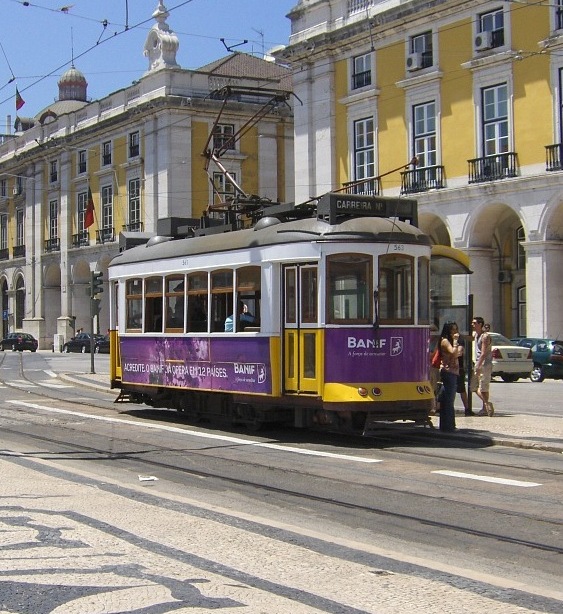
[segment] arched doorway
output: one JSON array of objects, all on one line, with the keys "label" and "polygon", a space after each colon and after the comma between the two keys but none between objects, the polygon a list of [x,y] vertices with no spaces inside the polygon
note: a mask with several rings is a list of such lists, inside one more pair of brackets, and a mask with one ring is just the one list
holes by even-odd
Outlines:
[{"label": "arched doorway", "polygon": [[23,329],[23,321],[25,317],[25,311],[26,307],[25,302],[25,284],[24,280],[23,275],[18,275],[16,279],[15,288],[15,329]]}]

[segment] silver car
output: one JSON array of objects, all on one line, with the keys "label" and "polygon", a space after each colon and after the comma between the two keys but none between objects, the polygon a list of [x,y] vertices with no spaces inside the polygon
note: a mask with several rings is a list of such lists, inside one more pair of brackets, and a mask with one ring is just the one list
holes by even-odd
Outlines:
[{"label": "silver car", "polygon": [[532,349],[516,345],[509,339],[498,333],[491,332],[489,335],[491,339],[492,349],[493,369],[492,373],[493,377],[497,376],[506,382],[514,382],[521,378],[529,378],[533,368]]}]

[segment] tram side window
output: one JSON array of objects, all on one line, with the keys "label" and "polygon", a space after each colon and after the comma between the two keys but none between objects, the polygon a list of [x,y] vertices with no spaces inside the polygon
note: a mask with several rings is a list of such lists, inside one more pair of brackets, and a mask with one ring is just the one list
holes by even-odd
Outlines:
[{"label": "tram side window", "polygon": [[327,324],[366,324],[372,321],[371,302],[372,257],[364,254],[338,254],[327,257]]},{"label": "tram side window", "polygon": [[152,277],[145,279],[145,332],[163,332],[163,277]]},{"label": "tram side window", "polygon": [[131,279],[126,281],[126,330],[141,330],[142,324],[142,279]]},{"label": "tram side window", "polygon": [[165,330],[172,332],[183,332],[184,328],[184,313],[185,297],[184,293],[185,285],[184,275],[170,275],[165,278],[165,301],[166,305],[165,318]]},{"label": "tram side window", "polygon": [[258,266],[250,266],[237,269],[236,274],[237,304],[242,302],[245,310],[243,314],[239,314],[239,318],[236,324],[236,331],[260,331],[261,307],[261,268]]},{"label": "tram side window", "polygon": [[234,308],[233,297],[234,299],[233,284],[233,271],[225,269],[212,272],[211,277],[211,316],[212,332],[224,332],[226,328],[225,324],[227,317],[232,316]]},{"label": "tram side window", "polygon": [[429,302],[430,294],[430,259],[422,257],[418,259],[418,324],[430,324],[430,306]]},{"label": "tram side window", "polygon": [[413,273],[414,259],[410,256],[391,254],[379,257],[379,314],[381,323],[414,324],[413,289],[414,277]]},{"label": "tram side window", "polygon": [[207,324],[208,320],[208,273],[204,272],[197,272],[188,275],[188,289],[187,332],[207,332],[208,328]]}]

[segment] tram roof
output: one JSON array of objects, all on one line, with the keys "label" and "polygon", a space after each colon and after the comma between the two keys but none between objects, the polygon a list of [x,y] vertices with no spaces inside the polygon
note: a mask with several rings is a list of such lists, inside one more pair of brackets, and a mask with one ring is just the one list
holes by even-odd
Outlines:
[{"label": "tram roof", "polygon": [[318,218],[302,219],[284,222],[274,217],[262,217],[253,228],[209,235],[177,239],[155,236],[145,244],[123,251],[111,261],[110,266],[160,260],[211,253],[216,253],[294,243],[351,241],[359,243],[388,243],[395,242],[429,246],[431,241],[420,229],[408,223],[384,217],[360,217],[344,218],[333,224]]}]

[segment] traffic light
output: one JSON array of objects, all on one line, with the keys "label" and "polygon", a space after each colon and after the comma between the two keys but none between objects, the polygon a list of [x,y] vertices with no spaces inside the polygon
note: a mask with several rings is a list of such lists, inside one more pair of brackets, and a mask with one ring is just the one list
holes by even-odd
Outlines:
[{"label": "traffic light", "polygon": [[91,317],[93,318],[99,315],[100,311],[100,303],[101,303],[100,299],[92,298],[90,302]]},{"label": "traffic light", "polygon": [[94,298],[98,294],[103,292],[103,272],[91,272],[91,298]]}]

